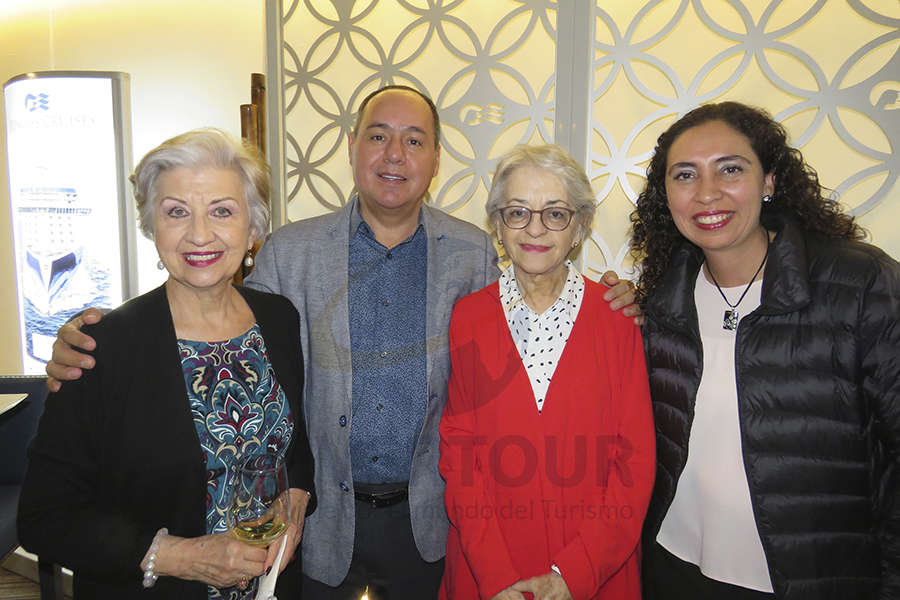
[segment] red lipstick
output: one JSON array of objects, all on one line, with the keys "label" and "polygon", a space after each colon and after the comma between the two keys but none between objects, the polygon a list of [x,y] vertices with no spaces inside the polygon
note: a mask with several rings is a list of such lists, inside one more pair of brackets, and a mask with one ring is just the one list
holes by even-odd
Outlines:
[{"label": "red lipstick", "polygon": [[715,230],[726,226],[734,215],[734,211],[705,211],[693,215],[692,220],[697,227],[704,230]]},{"label": "red lipstick", "polygon": [[189,252],[181,253],[186,263],[193,267],[206,267],[215,263],[225,254],[221,251],[214,251],[212,252]]}]

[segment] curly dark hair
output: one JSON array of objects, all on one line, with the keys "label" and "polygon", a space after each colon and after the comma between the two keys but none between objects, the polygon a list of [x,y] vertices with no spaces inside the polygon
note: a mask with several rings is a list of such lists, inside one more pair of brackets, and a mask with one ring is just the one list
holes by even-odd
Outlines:
[{"label": "curly dark hair", "polygon": [[704,105],[690,111],[668,128],[659,138],[647,170],[647,184],[638,197],[635,210],[631,213],[632,233],[630,253],[640,270],[637,286],[638,302],[643,303],[650,297],[661,280],[676,247],[685,239],[678,230],[668,209],[665,182],[668,151],[676,139],[687,130],[710,121],[720,121],[747,137],[765,173],[773,173],[775,188],[772,202],[763,203],[760,219],[763,226],[771,230],[778,221],[789,219],[805,230],[836,238],[863,239],[866,234],[853,217],[842,212],[837,202],[824,196],[815,170],[805,162],[800,151],[788,145],[786,129],[765,111],[737,102],[723,102]]}]

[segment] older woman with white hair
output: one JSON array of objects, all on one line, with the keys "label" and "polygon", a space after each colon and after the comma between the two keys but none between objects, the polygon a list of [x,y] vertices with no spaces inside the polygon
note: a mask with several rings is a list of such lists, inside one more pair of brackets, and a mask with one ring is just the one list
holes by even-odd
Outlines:
[{"label": "older woman with white hair", "polygon": [[441,598],[521,600],[527,592],[537,600],[575,598],[640,599],[638,548],[641,525],[649,500],[655,468],[653,431],[648,387],[640,333],[629,318],[613,312],[603,298],[605,288],[581,276],[568,259],[588,233],[594,214],[594,198],[588,179],[576,161],[558,146],[518,146],[499,161],[486,207],[489,219],[511,264],[497,282],[457,302],[450,325],[451,376],[448,400],[441,423],[440,471],[447,481],[446,504],[451,521]]},{"label": "older woman with white hair", "polygon": [[245,457],[266,451],[287,463],[291,512],[284,564],[290,560],[300,540],[304,516],[314,508],[312,461],[301,408],[302,370],[297,312],[286,298],[233,286],[231,279],[256,239],[268,229],[268,168],[258,151],[212,129],[191,131],[166,141],[143,158],[132,177],[142,233],[154,241],[168,280],[160,287],[128,302],[84,330],[96,340],[96,367],[49,398],[33,445],[19,509],[19,536],[25,548],[73,570],[75,598],[252,598],[259,576],[269,569],[280,543],[261,549],[241,542],[229,534],[226,517],[235,471]]}]

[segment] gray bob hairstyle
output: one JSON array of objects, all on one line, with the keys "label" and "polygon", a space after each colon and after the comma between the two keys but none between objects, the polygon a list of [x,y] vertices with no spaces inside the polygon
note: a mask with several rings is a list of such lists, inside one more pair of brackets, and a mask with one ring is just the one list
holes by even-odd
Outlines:
[{"label": "gray bob hairstyle", "polygon": [[583,169],[567,151],[554,144],[532,146],[519,144],[500,158],[493,179],[486,206],[490,226],[496,230],[499,217],[496,212],[504,206],[506,198],[505,190],[506,184],[512,172],[521,167],[534,167],[550,172],[560,180],[566,192],[567,198],[575,208],[574,222],[580,228],[577,239],[582,240],[590,229],[595,211],[594,194],[589,181]]},{"label": "gray bob hairstyle", "polygon": [[254,146],[245,142],[236,140],[220,129],[212,128],[203,128],[186,132],[165,141],[144,156],[130,177],[134,190],[140,230],[149,239],[154,239],[154,214],[157,202],[155,197],[158,178],[164,171],[180,167],[195,169],[209,167],[232,169],[239,174],[243,183],[244,194],[248,204],[250,228],[258,240],[267,233],[269,220],[269,167],[259,150]]}]

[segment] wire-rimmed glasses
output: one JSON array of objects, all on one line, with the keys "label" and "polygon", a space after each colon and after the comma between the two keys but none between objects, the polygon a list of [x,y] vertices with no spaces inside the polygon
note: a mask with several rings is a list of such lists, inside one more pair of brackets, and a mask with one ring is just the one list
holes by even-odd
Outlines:
[{"label": "wire-rimmed glasses", "polygon": [[535,210],[522,206],[508,206],[497,209],[505,226],[511,229],[525,229],[530,224],[534,214],[539,214],[541,222],[546,229],[553,231],[563,231],[569,226],[576,211],[565,207],[555,206],[545,208],[541,210]]}]

